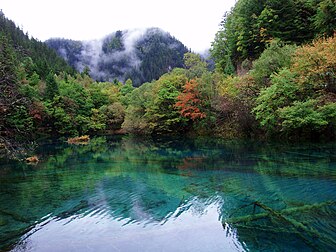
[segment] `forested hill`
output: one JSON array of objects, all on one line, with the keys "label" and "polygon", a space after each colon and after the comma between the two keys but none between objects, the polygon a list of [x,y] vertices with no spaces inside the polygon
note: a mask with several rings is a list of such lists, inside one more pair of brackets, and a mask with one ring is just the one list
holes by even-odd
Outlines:
[{"label": "forested hill", "polygon": [[174,68],[183,66],[183,56],[188,50],[182,43],[168,33],[156,28],[151,28],[144,30],[134,30],[118,31],[111,34],[100,40],[86,41],[77,41],[65,39],[51,39],[45,42],[51,47],[55,49],[69,64],[81,72],[87,67],[90,69],[90,76],[95,79],[101,81],[114,81],[116,80],[124,82],[128,79],[132,80],[134,86],[157,79],[163,74]]},{"label": "forested hill", "polygon": [[22,30],[12,21],[6,18],[3,12],[0,9],[0,35],[12,46],[15,51],[15,59],[25,64],[30,64],[29,72],[36,72],[40,77],[44,78],[48,75],[50,71],[53,71],[54,73],[65,72],[73,74],[75,72],[73,68],[69,66],[65,60],[59,56],[43,42],[37,40],[33,38],[29,38],[29,34],[24,34]]},{"label": "forested hill", "polygon": [[231,74],[238,70],[238,72],[243,68],[248,66],[250,62],[257,59],[273,39],[277,39],[287,44],[294,44],[299,45],[311,42],[314,38],[331,36],[334,34],[336,25],[336,0],[269,0],[265,1],[255,0],[238,0],[231,11],[226,13],[221,24],[221,29],[217,34],[213,43],[212,54],[219,68],[227,74]]},{"label": "forested hill", "polygon": [[35,113],[41,108],[41,97],[47,97],[55,93],[55,84],[53,77],[57,74],[61,74],[65,76],[76,74],[76,71],[62,58],[57,55],[55,51],[51,49],[44,43],[33,38],[29,38],[29,35],[24,33],[14,22],[6,18],[3,12],[0,10],[0,153],[2,148],[10,149],[12,140],[24,141],[32,139],[36,129],[34,124],[39,124],[41,117]]}]

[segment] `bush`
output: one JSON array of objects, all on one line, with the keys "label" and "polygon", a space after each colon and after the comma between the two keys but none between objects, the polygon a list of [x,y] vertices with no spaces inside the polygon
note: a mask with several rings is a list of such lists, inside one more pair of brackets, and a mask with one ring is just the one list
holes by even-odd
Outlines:
[{"label": "bush", "polygon": [[298,129],[301,131],[318,131],[322,128],[329,124],[324,114],[317,110],[317,101],[311,99],[304,102],[299,101],[295,101],[292,105],[279,109],[279,118],[282,120],[281,125],[281,131],[293,133]]},{"label": "bush", "polygon": [[319,91],[324,91],[329,92],[336,93],[336,36],[326,39],[321,39],[314,41],[312,45],[303,46],[297,50],[293,59],[293,64],[290,70],[295,73],[300,77],[296,79],[301,86],[302,91],[309,95],[313,95]]},{"label": "bush", "polygon": [[275,133],[276,129],[279,124],[279,109],[286,106],[290,105],[296,98],[296,94],[298,89],[295,83],[295,75],[287,69],[283,69],[277,74],[271,75],[271,86],[262,90],[259,96],[256,100],[256,107],[252,110],[256,118],[265,129],[270,133]]},{"label": "bush", "polygon": [[292,45],[284,45],[279,41],[274,40],[270,44],[256,61],[253,62],[253,67],[250,73],[255,80],[256,84],[260,87],[270,86],[270,76],[275,73],[279,72],[282,68],[286,67],[290,67],[292,55],[294,54],[296,47]]}]

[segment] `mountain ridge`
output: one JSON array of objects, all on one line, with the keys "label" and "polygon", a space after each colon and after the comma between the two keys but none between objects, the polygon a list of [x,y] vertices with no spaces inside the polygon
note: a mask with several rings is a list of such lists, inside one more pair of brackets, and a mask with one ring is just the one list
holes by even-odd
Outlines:
[{"label": "mountain ridge", "polygon": [[81,72],[87,67],[89,68],[91,77],[99,81],[114,81],[116,80],[124,82],[128,79],[132,80],[134,86],[139,86],[144,83],[157,79],[163,74],[176,67],[183,67],[183,57],[185,53],[189,51],[185,45],[167,32],[159,28],[153,27],[151,28],[116,31],[100,39],[83,41],[77,40],[54,38],[44,41],[48,46],[52,48],[75,69]]}]

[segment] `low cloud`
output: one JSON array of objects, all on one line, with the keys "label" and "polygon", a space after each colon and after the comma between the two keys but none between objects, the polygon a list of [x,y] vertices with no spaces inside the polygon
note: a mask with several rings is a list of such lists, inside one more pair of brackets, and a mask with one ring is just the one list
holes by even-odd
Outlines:
[{"label": "low cloud", "polygon": [[[91,77],[99,81],[112,81],[116,79],[123,82],[128,78],[132,77],[133,81],[136,85],[140,85],[146,79],[141,68],[142,60],[148,49],[147,47],[152,48],[153,43],[157,43],[155,36],[160,35],[165,37],[165,42],[159,42],[161,46],[166,46],[174,52],[179,51],[183,45],[169,34],[158,28],[148,28],[146,29],[135,29],[115,32],[98,40],[82,41],[75,41],[63,39],[52,39],[46,42],[52,47],[57,50],[60,55],[79,71],[82,72],[86,66],[90,68],[90,73]],[[145,44],[140,42],[145,40]]]}]

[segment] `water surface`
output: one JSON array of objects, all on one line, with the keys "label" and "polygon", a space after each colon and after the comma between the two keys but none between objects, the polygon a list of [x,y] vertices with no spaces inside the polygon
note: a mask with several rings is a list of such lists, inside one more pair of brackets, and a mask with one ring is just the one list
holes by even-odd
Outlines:
[{"label": "water surface", "polygon": [[94,139],[87,145],[77,146],[59,142],[44,145],[37,151],[41,161],[36,165],[5,161],[0,162],[0,251],[333,251],[336,247],[336,144],[309,144],[291,145],[245,142],[220,142],[208,139],[192,140],[174,140],[168,139],[151,141],[128,137],[109,138],[99,137]]}]

